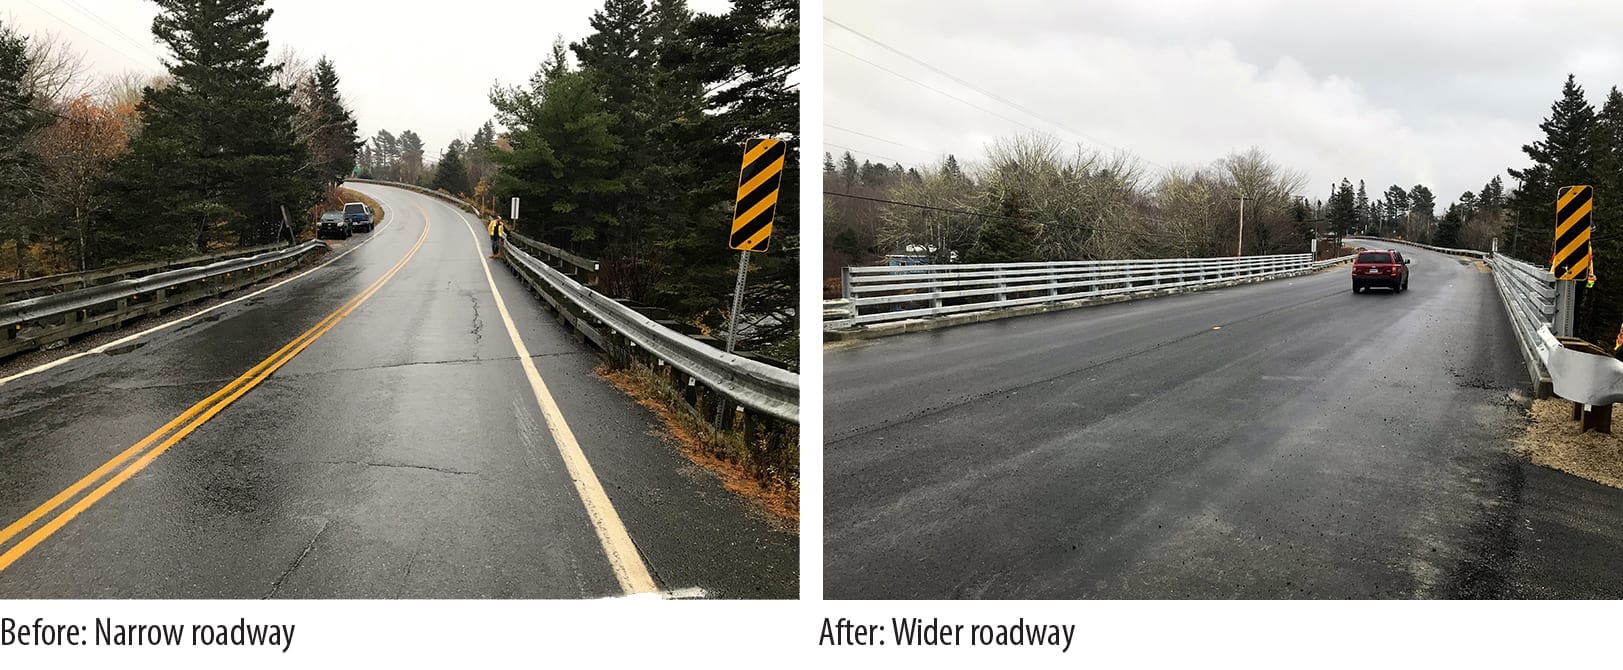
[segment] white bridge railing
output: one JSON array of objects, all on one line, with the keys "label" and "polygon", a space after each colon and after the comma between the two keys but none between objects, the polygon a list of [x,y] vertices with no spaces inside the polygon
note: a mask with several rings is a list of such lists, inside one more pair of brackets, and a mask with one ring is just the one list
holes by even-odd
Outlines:
[{"label": "white bridge railing", "polygon": [[1298,275],[1352,259],[1348,257],[1315,262],[1310,254],[1297,254],[1241,257],[1027,263],[847,267],[842,272],[843,301],[837,310],[826,312],[824,330],[841,330],[874,323],[924,318],[1047,303],[1097,300],[1139,294],[1155,294]]}]

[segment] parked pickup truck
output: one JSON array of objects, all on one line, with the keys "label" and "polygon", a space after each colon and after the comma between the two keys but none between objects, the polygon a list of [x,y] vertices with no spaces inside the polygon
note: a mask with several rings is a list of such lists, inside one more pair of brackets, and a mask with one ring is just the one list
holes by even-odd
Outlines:
[{"label": "parked pickup truck", "polygon": [[360,232],[371,232],[374,226],[373,214],[371,209],[365,204],[361,202],[352,202],[344,204],[344,218],[356,230]]}]

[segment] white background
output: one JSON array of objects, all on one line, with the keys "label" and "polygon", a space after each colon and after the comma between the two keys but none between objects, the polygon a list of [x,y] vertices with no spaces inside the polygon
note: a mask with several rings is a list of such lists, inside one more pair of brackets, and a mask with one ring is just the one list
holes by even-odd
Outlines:
[{"label": "white background", "polygon": [[[820,291],[822,98],[821,1],[802,2],[802,229],[802,413],[801,602],[664,601],[642,598],[595,601],[0,601],[0,617],[94,626],[95,617],[112,617],[117,623],[186,624],[276,623],[297,625],[290,652],[267,648],[212,648],[0,647],[0,670],[25,667],[220,667],[358,667],[606,666],[741,668],[818,667],[1087,667],[1382,667],[1389,666],[1558,668],[1582,661],[1616,662],[1623,611],[1615,602],[825,602],[821,600],[822,421]],[[896,648],[889,633],[891,617],[939,618],[948,623],[989,624],[1035,623],[1076,625],[1075,642],[1067,654],[1051,647]],[[886,625],[885,647],[818,647],[824,617]]]}]

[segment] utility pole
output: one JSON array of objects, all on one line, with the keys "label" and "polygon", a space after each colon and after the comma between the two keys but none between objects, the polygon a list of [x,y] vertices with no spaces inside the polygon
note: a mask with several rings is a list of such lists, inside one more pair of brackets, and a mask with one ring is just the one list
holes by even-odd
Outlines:
[{"label": "utility pole", "polygon": [[1249,199],[1256,199],[1243,195],[1231,197],[1231,199],[1240,201],[1239,218],[1239,232],[1238,236],[1236,256],[1243,256],[1243,239],[1244,217],[1245,201]]}]

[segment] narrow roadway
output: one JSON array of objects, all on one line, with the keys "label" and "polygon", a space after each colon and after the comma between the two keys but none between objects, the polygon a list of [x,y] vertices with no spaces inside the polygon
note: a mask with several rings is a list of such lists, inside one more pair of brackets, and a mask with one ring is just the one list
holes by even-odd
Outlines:
[{"label": "narrow roadway", "polygon": [[1487,268],[1465,259],[1406,248],[1413,260],[1411,289],[1353,295],[1346,267],[1298,278],[944,329],[828,348],[825,355],[825,593],[830,598],[1180,598],[1623,597],[1623,575],[1611,568],[1623,547],[1623,492],[1524,463],[1509,450],[1531,387]]},{"label": "narrow roadway", "polygon": [[[440,200],[384,186],[355,185],[387,209],[379,230],[333,243],[329,256],[354,249],[303,278],[134,342],[0,385],[0,527],[0,598],[563,598],[621,596],[625,588],[542,411],[498,307],[496,291],[635,549],[625,564],[641,564],[657,590],[713,597],[795,597],[798,593],[798,539],[663,443],[657,419],[593,373],[598,361],[488,254],[482,225]],[[318,325],[396,268],[375,293],[267,378],[100,497],[93,483],[53,507],[51,499]],[[49,528],[63,511],[83,506],[75,517]],[[42,508],[47,511],[30,523],[13,523]]]}]

